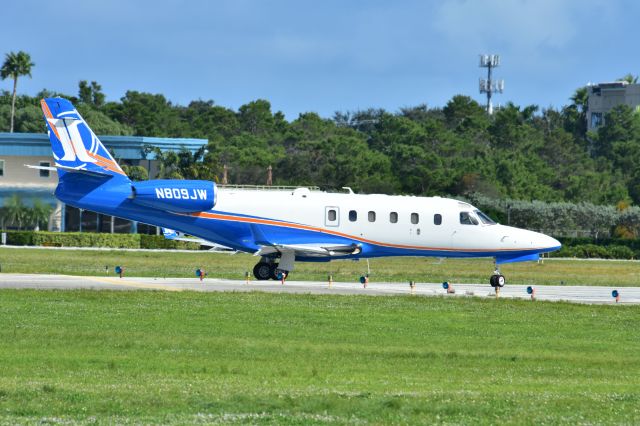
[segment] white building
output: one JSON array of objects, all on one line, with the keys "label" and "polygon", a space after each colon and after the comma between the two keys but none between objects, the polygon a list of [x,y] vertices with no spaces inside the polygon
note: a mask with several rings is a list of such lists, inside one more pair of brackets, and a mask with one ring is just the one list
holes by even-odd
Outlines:
[{"label": "white building", "polygon": [[635,109],[640,105],[640,84],[631,84],[625,81],[616,81],[618,82],[604,83],[588,86],[588,97],[587,126],[588,130],[593,130],[604,123],[606,113],[618,105],[625,104]]}]

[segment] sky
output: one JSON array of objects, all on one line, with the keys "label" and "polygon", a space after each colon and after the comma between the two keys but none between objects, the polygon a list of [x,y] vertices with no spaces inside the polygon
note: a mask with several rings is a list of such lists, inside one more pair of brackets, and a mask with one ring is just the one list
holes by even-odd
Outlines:
[{"label": "sky", "polygon": [[[494,76],[505,80],[505,93],[493,96],[496,104],[538,105],[542,108],[565,106],[575,89],[586,84],[611,81],[628,73],[640,74],[640,57],[638,53],[640,2],[629,0],[399,0],[395,1],[327,0],[114,0],[50,1],[24,0],[0,3],[0,55],[21,50],[30,54],[35,65],[31,77],[19,80],[18,92],[33,95],[45,89],[76,95],[79,80],[98,81],[110,101],[117,101],[129,90],[163,94],[174,104],[186,105],[193,100],[213,100],[216,104],[235,109],[257,98],[270,100],[273,111],[283,111],[289,121],[310,110],[331,118],[336,111],[351,111],[373,107],[395,112],[404,107],[426,104],[430,107],[443,107],[454,95],[463,94],[485,103],[478,91],[478,79],[487,73],[478,67],[479,53],[500,54],[501,64]],[[0,90],[11,90],[11,81],[0,81]]]}]

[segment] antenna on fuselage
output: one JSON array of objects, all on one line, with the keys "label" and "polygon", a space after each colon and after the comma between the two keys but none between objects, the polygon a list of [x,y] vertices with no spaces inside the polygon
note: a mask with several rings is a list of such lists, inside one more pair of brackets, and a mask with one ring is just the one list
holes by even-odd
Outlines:
[{"label": "antenna on fuselage", "polygon": [[347,193],[352,194],[354,194],[354,191],[350,188],[352,187],[341,187],[341,189],[344,189]]}]

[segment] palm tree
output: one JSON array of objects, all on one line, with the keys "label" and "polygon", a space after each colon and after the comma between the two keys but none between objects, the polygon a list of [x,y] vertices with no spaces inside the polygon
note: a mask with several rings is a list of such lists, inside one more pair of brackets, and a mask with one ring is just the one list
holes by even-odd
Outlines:
[{"label": "palm tree", "polygon": [[43,225],[43,228],[47,228],[51,212],[53,210],[52,206],[46,203],[39,199],[35,199],[32,208],[28,211],[27,216],[27,220],[29,223],[29,225],[33,227],[35,231],[40,231],[40,225]]},{"label": "palm tree", "polygon": [[587,87],[578,88],[570,98],[572,105],[580,114],[584,114],[586,118],[586,112],[588,108],[588,101],[589,93]]},{"label": "palm tree", "polygon": [[634,76],[630,73],[629,73],[624,76],[620,78],[619,78],[615,81],[625,81],[630,84],[637,84],[638,82],[638,76]]},{"label": "palm tree", "polygon": [[6,225],[16,227],[20,230],[25,219],[27,215],[27,210],[22,201],[19,195],[13,194],[10,198],[5,201],[4,211],[4,215],[3,219]]},{"label": "palm tree", "polygon": [[9,77],[13,79],[13,89],[10,128],[10,132],[14,131],[15,102],[16,100],[17,82],[18,78],[25,75],[31,77],[31,68],[35,65],[31,60],[30,55],[20,50],[18,53],[11,52],[7,54],[4,62],[0,71],[0,75],[3,80],[9,78]]}]

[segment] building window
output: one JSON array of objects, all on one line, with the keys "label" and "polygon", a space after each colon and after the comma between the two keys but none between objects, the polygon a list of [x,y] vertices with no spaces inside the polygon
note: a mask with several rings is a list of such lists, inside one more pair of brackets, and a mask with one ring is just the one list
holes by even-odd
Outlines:
[{"label": "building window", "polygon": [[591,114],[591,128],[596,128],[603,124],[603,114],[599,112],[597,113],[595,113],[595,112]]},{"label": "building window", "polygon": [[5,160],[0,160],[0,176],[4,176],[4,172]]},{"label": "building window", "polygon": [[390,222],[393,223],[397,223],[398,221],[398,213],[396,212],[391,212],[389,218]]},{"label": "building window", "polygon": [[419,217],[418,213],[411,213],[411,223],[414,224],[418,224],[419,222]]},{"label": "building window", "polygon": [[375,222],[376,218],[376,213],[373,211],[369,211],[368,214],[368,221],[371,222]]},{"label": "building window", "polygon": [[[48,178],[50,175],[50,170],[46,170],[40,169],[39,172],[39,176],[43,178]],[[38,164],[42,167],[50,167],[50,162],[44,162],[42,161]]]},{"label": "building window", "polygon": [[434,224],[437,225],[441,225],[442,223],[442,216],[439,214],[435,214],[434,217]]},{"label": "building window", "polygon": [[355,210],[351,210],[350,212],[349,210],[349,219],[351,222],[355,222],[357,219],[357,212]]}]

